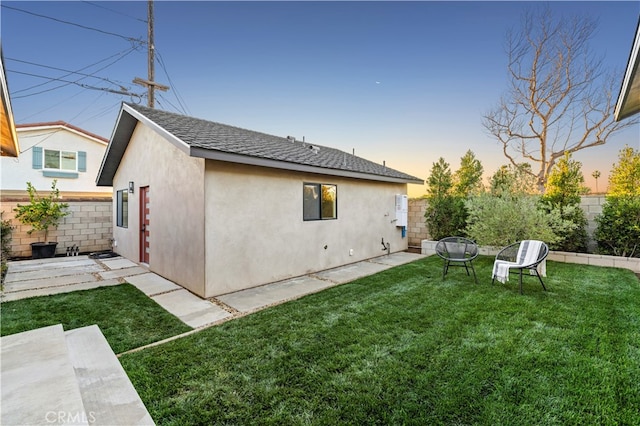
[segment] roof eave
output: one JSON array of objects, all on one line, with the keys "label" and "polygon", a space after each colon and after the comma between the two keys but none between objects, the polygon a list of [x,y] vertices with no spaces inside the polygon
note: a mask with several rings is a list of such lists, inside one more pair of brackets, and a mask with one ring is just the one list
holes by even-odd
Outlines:
[{"label": "roof eave", "polygon": [[618,99],[615,107],[614,116],[615,121],[620,121],[637,113],[640,112],[640,19],[639,19],[634,41],[630,54]]},{"label": "roof eave", "polygon": [[240,164],[272,168],[300,172],[319,174],[341,177],[395,183],[403,183],[422,184],[425,182],[419,179],[404,178],[371,174],[340,169],[334,169],[263,158],[244,155],[200,148],[196,147],[192,147],[190,153],[191,157],[196,157]]},{"label": "roof eave", "polygon": [[109,141],[96,181],[96,186],[113,186],[113,179],[117,170],[138,122],[141,122],[154,130],[181,150],[188,154],[189,152],[189,146],[185,143],[145,116],[134,109],[123,103],[116,122],[113,133]]}]

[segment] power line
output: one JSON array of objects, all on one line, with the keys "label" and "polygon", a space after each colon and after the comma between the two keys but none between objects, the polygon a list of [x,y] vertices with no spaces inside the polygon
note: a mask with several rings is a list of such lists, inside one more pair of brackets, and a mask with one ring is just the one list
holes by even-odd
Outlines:
[{"label": "power line", "polygon": [[[121,52],[99,61],[93,64],[84,67],[77,71],[83,70],[98,64],[119,55],[122,55],[112,62],[95,71],[94,70],[94,74],[107,68],[119,61],[123,59],[135,50],[135,48],[131,48],[127,51]],[[21,96],[14,96],[14,98],[22,98],[39,94],[51,91],[65,86],[69,84],[65,84],[63,85],[48,89],[42,91]],[[29,90],[51,83],[51,81],[48,81],[43,83],[32,86],[31,87],[14,92],[15,94]],[[85,78],[80,78],[75,81],[77,82],[82,80]],[[61,77],[60,78],[66,77],[70,74],[68,74]],[[55,78],[49,78],[51,80],[55,80]],[[20,73],[17,71],[11,71],[13,72]],[[38,75],[36,77],[44,77]]]},{"label": "power line", "polygon": [[191,115],[187,112],[188,110],[184,102],[176,87],[168,73],[162,56],[158,50],[156,50],[158,57],[158,62],[163,70],[169,82],[169,83],[172,88],[176,98],[181,108],[180,110],[186,115]]},{"label": "power line", "polygon": [[[63,80],[63,79],[46,76],[43,76],[35,74],[12,70],[7,70],[15,73],[30,76],[32,77],[48,79],[52,81],[59,81],[65,83],[65,86],[70,84],[74,84],[85,89],[98,90],[116,94],[129,95],[139,95],[122,90],[116,90],[104,87],[98,87],[85,84],[74,81]],[[28,95],[20,96],[16,96],[15,99],[23,98],[29,96],[36,95],[34,94],[30,94]],[[43,93],[47,91],[55,90],[55,88],[46,90],[35,94]],[[58,86],[57,88],[64,87],[62,86]]]},{"label": "power line", "polygon": [[[82,73],[78,71],[73,71],[51,66],[49,66],[32,62],[18,59],[14,58],[6,57],[7,60],[31,65],[58,71],[62,71],[68,73],[66,76],[73,74],[81,75],[82,76],[89,77],[102,80],[109,83],[116,85],[120,85],[120,84],[103,77],[99,77],[91,74]],[[23,91],[28,89],[22,89]]]},{"label": "power line", "polygon": [[124,36],[123,35],[107,31],[79,24],[39,14],[25,10],[9,6],[2,4],[2,7],[8,9],[28,14],[42,18],[52,20],[56,22],[62,23],[74,26],[88,30],[95,31],[107,35],[118,37],[133,43],[134,42],[140,44],[146,44],[146,42],[140,39]]},{"label": "power line", "polygon": [[88,1],[83,0],[82,3],[85,3],[111,12],[119,15],[124,16],[129,18],[146,24],[148,22],[147,21],[127,14],[113,9],[108,8],[100,4]]}]

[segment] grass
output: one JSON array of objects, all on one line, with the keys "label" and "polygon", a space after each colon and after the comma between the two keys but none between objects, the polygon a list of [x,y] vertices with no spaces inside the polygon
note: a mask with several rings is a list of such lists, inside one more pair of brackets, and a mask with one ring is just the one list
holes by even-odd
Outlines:
[{"label": "grass", "polygon": [[632,271],[548,262],[546,283],[549,291],[545,293],[535,277],[525,277],[524,295],[519,295],[516,276],[508,283],[490,285],[492,258],[481,257],[474,261],[480,282],[477,286],[461,267],[451,269],[444,283],[441,278],[441,260],[430,257],[247,316],[165,344],[122,356],[120,360],[157,424],[309,424],[313,425],[354,424],[498,424],[523,425],[640,424],[640,285]]},{"label": "grass", "polygon": [[38,297],[2,303],[0,311],[0,332],[1,336],[61,323],[66,330],[97,324],[115,353],[119,353],[131,349],[191,330],[191,328],[169,313],[131,284],[120,285],[56,295]]}]

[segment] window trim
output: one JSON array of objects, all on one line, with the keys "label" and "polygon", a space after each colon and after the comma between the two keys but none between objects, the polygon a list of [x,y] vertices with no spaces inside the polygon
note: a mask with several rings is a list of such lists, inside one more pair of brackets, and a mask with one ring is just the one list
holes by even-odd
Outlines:
[{"label": "window trim", "polygon": [[116,191],[116,226],[123,228],[128,228],[129,207],[128,194],[128,189],[124,189]]},{"label": "window trim", "polygon": [[[338,191],[337,184],[324,183],[310,182],[303,182],[303,221],[308,222],[314,221],[337,220],[338,218]],[[315,186],[317,190],[320,195],[318,198],[318,204],[317,209],[318,213],[318,217],[305,217],[305,188],[309,186]],[[323,193],[322,188],[324,187],[333,187],[334,189],[335,197],[333,211],[333,216],[329,217],[323,217],[323,200],[322,195]]]}]

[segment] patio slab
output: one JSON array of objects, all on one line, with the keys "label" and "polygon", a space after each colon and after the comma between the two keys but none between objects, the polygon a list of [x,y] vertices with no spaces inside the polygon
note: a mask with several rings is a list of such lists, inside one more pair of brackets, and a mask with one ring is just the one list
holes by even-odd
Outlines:
[{"label": "patio slab", "polygon": [[207,300],[204,300],[184,289],[180,289],[151,297],[154,301],[188,325],[194,328],[198,328],[207,325],[221,321],[232,316],[232,314]]},{"label": "patio slab", "polygon": [[118,258],[100,259],[101,263],[111,270],[135,267],[139,265],[125,258],[119,257]]},{"label": "patio slab", "polygon": [[184,288],[168,280],[153,273],[147,273],[134,276],[127,277],[127,282],[137,287],[137,288],[148,296],[151,296],[170,291],[172,291]]},{"label": "patio slab", "polygon": [[380,272],[389,268],[389,265],[368,261],[364,261],[324,271],[322,271],[312,275],[324,280],[328,280],[338,284],[342,284],[367,276]]},{"label": "patio slab", "polygon": [[34,280],[30,280],[7,282],[5,284],[5,293],[18,292],[27,290],[48,288],[49,287],[61,287],[74,284],[99,281],[94,275],[89,273],[90,274],[80,274],[65,276],[61,276],[50,278],[43,278]]},{"label": "patio slab", "polygon": [[74,284],[41,288],[12,292],[6,292],[1,295],[1,301],[5,302],[40,296],[45,296],[65,293],[82,290],[86,290],[108,286],[119,285],[122,283],[117,279],[113,279],[109,280],[95,280],[88,282],[82,282]]},{"label": "patio slab", "polygon": [[291,279],[244,290],[216,297],[215,299],[225,304],[242,313],[246,313],[258,310],[266,307],[272,305],[297,298],[335,285],[335,283],[308,276],[303,276],[297,278]]},{"label": "patio slab", "polygon": [[99,274],[101,278],[105,279],[122,278],[143,274],[148,273],[148,270],[142,267],[134,266],[135,267],[124,268],[106,271],[100,272]]}]

